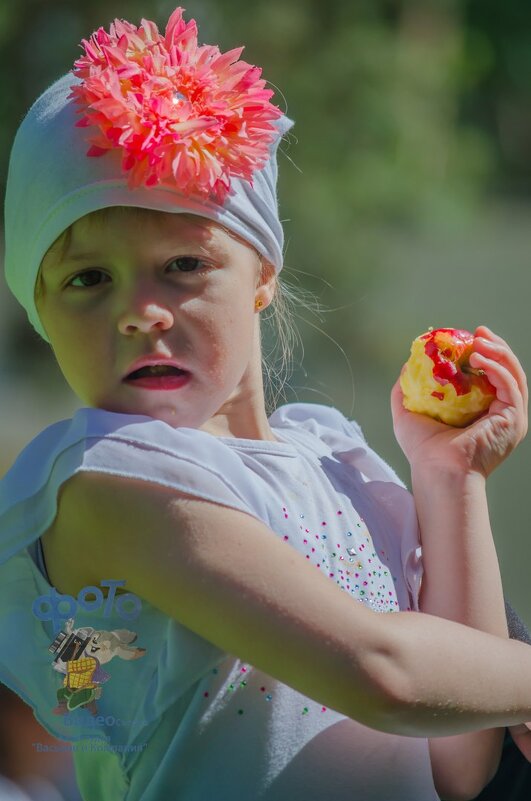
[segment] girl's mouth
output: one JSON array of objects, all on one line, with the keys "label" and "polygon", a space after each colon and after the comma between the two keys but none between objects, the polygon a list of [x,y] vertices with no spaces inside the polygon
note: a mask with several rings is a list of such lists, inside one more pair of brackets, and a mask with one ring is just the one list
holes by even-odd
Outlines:
[{"label": "girl's mouth", "polygon": [[127,384],[140,388],[155,390],[175,390],[185,385],[190,380],[190,373],[170,365],[151,365],[135,371],[124,379]]}]

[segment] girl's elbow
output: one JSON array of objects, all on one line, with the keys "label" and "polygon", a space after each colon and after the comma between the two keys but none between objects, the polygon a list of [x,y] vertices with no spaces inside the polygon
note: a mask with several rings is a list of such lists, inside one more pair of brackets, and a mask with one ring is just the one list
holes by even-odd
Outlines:
[{"label": "girl's elbow", "polygon": [[407,672],[403,670],[401,661],[391,648],[386,647],[371,654],[370,664],[366,664],[368,671],[368,683],[373,702],[372,709],[373,720],[367,724],[373,728],[392,734],[415,736],[421,736],[415,731],[414,708],[418,702],[416,697],[414,684]]}]

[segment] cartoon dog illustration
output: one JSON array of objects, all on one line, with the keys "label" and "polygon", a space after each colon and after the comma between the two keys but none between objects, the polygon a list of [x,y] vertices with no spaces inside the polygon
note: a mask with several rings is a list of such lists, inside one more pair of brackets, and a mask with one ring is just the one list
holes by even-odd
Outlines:
[{"label": "cartoon dog illustration", "polygon": [[137,638],[137,633],[124,629],[109,631],[96,629],[89,627],[74,629],[74,617],[66,621],[65,628],[57,636],[48,650],[56,655],[52,664],[53,669],[65,675],[63,686],[57,690],[58,705],[54,708],[53,713],[59,715],[86,706],[93,716],[97,714],[96,700],[102,696],[102,685],[112,676],[101,667],[115,656],[127,660],[138,659],[146,654],[146,649],[130,646]]}]

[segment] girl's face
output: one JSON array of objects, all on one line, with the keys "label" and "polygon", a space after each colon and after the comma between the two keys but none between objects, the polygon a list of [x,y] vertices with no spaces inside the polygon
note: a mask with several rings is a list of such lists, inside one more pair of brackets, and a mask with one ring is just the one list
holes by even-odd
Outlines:
[{"label": "girl's face", "polygon": [[[254,248],[228,235],[221,227],[205,219],[188,215],[111,209],[102,214],[90,214],[74,223],[65,253],[57,243],[48,251],[41,266],[43,294],[37,298],[37,309],[61,369],[71,388],[86,405],[120,413],[145,414],[174,426],[201,427],[214,433],[255,438],[269,438],[263,405],[259,331],[255,300],[260,297],[267,305],[272,298],[274,274],[260,287],[261,262]],[[173,361],[188,372],[186,383],[176,389],[149,388],[126,378],[142,357]]]}]

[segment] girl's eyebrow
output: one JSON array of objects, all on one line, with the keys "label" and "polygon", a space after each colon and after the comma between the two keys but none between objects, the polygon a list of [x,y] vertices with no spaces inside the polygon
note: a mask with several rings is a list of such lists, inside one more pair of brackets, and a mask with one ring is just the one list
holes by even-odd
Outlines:
[{"label": "girl's eyebrow", "polygon": [[[187,249],[199,251],[205,255],[213,255],[219,258],[226,257],[227,253],[226,248],[220,243],[213,240],[203,243],[182,241],[173,245],[176,249],[188,250]],[[95,262],[102,259],[102,252],[94,251],[72,251],[68,250],[60,260],[54,260],[50,267],[53,270],[78,262],[93,261]]]},{"label": "girl's eyebrow", "polygon": [[[197,251],[207,255],[226,255],[226,250],[221,244],[215,243],[209,243],[205,245],[196,243],[181,242],[172,246],[167,246],[168,251],[174,250],[191,251]],[[85,261],[99,261],[102,257],[102,252],[82,252],[66,253],[62,261],[66,263]]]},{"label": "girl's eyebrow", "polygon": [[101,257],[101,253],[95,252],[85,252],[71,253],[67,252],[63,260],[66,262],[74,262],[86,260],[97,260]]},{"label": "girl's eyebrow", "polygon": [[50,271],[55,272],[62,269],[66,269],[72,262],[91,261],[96,261],[101,258],[101,254],[94,252],[86,252],[72,253],[68,252],[60,258],[54,258],[50,252],[50,258],[44,260],[42,269],[44,274]]}]

